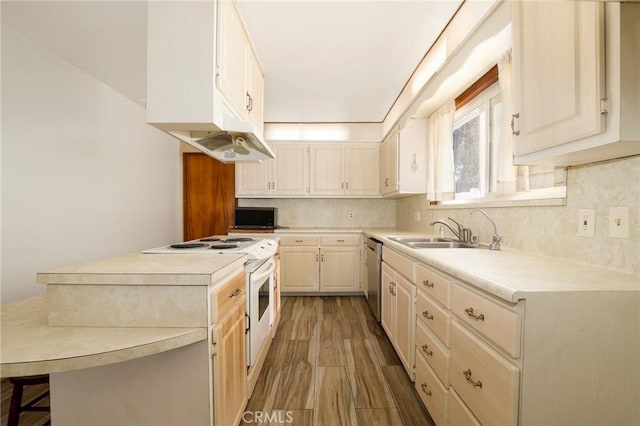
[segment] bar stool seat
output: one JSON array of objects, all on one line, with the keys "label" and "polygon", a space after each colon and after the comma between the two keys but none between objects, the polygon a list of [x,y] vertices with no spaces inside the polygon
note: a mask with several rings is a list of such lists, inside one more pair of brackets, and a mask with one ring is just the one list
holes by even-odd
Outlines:
[{"label": "bar stool seat", "polygon": [[[35,407],[34,405],[49,395],[49,389],[41,393],[29,401],[22,405],[22,401],[24,386],[47,384],[49,383],[49,375],[39,375],[35,376],[15,377],[9,379],[13,386],[12,394],[8,419],[8,426],[17,426],[19,423],[19,417],[22,412],[32,411],[33,412],[50,412],[50,406],[45,406]],[[50,425],[50,422],[45,423]]]}]

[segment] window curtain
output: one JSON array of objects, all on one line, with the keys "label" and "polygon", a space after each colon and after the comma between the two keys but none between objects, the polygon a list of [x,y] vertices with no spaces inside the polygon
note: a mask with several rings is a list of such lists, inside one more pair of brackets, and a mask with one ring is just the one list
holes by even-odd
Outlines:
[{"label": "window curtain", "polygon": [[564,172],[560,170],[556,171],[554,166],[513,166],[513,136],[510,124],[513,111],[512,96],[512,62],[511,51],[508,51],[498,62],[499,85],[501,94],[502,109],[499,138],[497,149],[497,161],[496,182],[494,191],[500,193],[510,193],[518,191],[529,191],[533,189],[564,185]]},{"label": "window curtain", "polygon": [[455,177],[453,151],[453,128],[455,105],[454,101],[450,101],[428,118],[427,165],[427,201],[439,201],[450,200],[454,198],[455,190]]}]

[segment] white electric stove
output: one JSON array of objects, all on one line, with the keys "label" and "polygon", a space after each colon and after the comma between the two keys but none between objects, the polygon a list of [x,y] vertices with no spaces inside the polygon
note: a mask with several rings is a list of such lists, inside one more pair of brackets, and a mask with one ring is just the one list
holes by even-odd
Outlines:
[{"label": "white electric stove", "polygon": [[256,239],[247,237],[212,236],[180,243],[144,250],[143,253],[154,254],[199,254],[206,253],[214,255],[227,254],[246,254],[248,259],[245,265],[246,279],[247,313],[249,320],[249,326],[247,330],[247,360],[248,368],[252,367],[256,360],[261,349],[265,343],[270,328],[274,320],[273,308],[275,301],[274,287],[275,283],[274,274],[276,267],[276,261],[274,257],[278,248],[278,241],[271,239]]},{"label": "white electric stove", "polygon": [[249,260],[265,260],[271,257],[276,253],[278,245],[276,241],[269,239],[257,239],[246,237],[212,236],[208,237],[176,244],[144,250],[143,253],[159,254],[176,253],[200,253],[223,254],[246,254]]}]

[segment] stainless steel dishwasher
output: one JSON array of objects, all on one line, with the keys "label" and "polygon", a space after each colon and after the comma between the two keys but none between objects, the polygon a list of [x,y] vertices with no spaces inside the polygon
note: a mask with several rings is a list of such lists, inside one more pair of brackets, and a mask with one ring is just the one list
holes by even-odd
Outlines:
[{"label": "stainless steel dishwasher", "polygon": [[367,287],[367,296],[370,307],[378,322],[380,321],[381,301],[381,273],[382,251],[382,243],[376,239],[368,238],[366,244]]}]

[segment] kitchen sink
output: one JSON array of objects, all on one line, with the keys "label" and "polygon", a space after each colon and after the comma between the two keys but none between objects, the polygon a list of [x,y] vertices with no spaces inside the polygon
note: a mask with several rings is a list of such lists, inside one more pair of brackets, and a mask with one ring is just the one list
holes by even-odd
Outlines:
[{"label": "kitchen sink", "polygon": [[424,248],[476,248],[476,246],[466,243],[450,239],[446,239],[435,237],[389,237],[389,240],[397,242],[409,247],[417,249]]},{"label": "kitchen sink", "polygon": [[452,242],[452,240],[435,237],[390,237],[387,239],[403,244],[408,245],[418,243],[433,243],[448,242]]},{"label": "kitchen sink", "polygon": [[461,242],[453,241],[435,241],[431,242],[413,242],[404,244],[410,247],[418,249],[419,248],[476,248],[473,245]]}]

